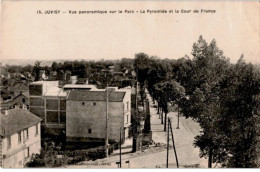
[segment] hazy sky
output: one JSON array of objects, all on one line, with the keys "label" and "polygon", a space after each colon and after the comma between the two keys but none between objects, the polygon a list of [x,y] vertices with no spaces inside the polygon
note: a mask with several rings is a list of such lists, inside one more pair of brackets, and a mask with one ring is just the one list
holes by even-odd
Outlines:
[{"label": "hazy sky", "polygon": [[[7,2],[1,2],[1,29],[0,58],[5,59],[15,59],[19,60],[28,59],[46,60],[65,59],[118,59],[123,57],[134,58],[135,53],[144,52],[150,55],[155,55],[161,58],[172,58],[176,59],[182,57],[186,54],[191,57],[192,44],[197,41],[201,34],[209,43],[214,37],[219,47],[232,62],[236,62],[243,52],[246,62],[260,63],[260,50],[259,46],[260,38],[260,2],[163,2],[136,2],[85,2],[81,1],[75,2],[62,1],[48,2],[37,1]],[[171,14],[128,14],[81,14],[70,15],[67,13],[47,15],[42,15],[36,14],[36,10],[59,10],[63,11],[76,10],[146,10],[148,9],[155,10],[164,9],[168,10],[195,9],[209,9],[216,10],[216,14],[208,14],[204,13],[194,14],[175,13]]]}]

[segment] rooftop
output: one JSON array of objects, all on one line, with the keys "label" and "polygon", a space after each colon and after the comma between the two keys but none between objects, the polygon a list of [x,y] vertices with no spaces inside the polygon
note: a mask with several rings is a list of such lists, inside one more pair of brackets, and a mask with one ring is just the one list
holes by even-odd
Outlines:
[{"label": "rooftop", "polygon": [[2,129],[0,132],[0,135],[3,136],[9,136],[20,131],[24,129],[33,126],[43,120],[32,113],[25,109],[21,109],[17,108],[18,109],[12,109],[7,111],[8,113],[8,115],[0,114],[0,125]]},{"label": "rooftop", "polygon": [[61,97],[65,97],[67,95],[66,92],[64,92],[62,88],[56,87],[50,87],[44,94],[44,96],[48,96],[53,97],[53,96],[58,97],[56,96]]},{"label": "rooftop", "polygon": [[67,89],[71,88],[69,89],[78,88],[87,88],[96,89],[96,86],[95,85],[91,85],[85,84],[87,85],[81,84],[67,84],[62,87],[66,89]]},{"label": "rooftop", "polygon": [[[69,92],[68,98],[69,100],[84,101],[106,101],[106,92],[104,91],[96,91],[78,90],[73,90]],[[125,92],[109,92],[109,102],[122,102],[124,98],[125,94]]]}]

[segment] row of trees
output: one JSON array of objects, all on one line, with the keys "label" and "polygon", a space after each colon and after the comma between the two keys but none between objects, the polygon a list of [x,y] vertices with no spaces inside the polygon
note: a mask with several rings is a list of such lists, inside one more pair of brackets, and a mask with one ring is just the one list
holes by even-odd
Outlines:
[{"label": "row of trees", "polygon": [[231,64],[229,60],[217,46],[215,40],[208,43],[200,36],[199,40],[193,44],[192,59],[187,56],[177,60],[160,59],[156,57],[150,57],[143,53],[137,54],[134,63],[140,84],[140,86],[148,89],[153,99],[158,102],[158,112],[164,113],[164,130],[166,130],[166,122],[168,110],[168,106],[175,104],[179,107],[182,114],[186,117],[192,118],[199,123],[202,129],[201,134],[195,137],[194,145],[200,148],[200,157],[208,157],[208,167],[212,167],[212,163],[218,163],[225,167],[257,167],[257,157],[256,153],[257,143],[257,120],[259,120],[260,75],[259,69],[252,65],[245,62],[242,55],[236,64]]}]

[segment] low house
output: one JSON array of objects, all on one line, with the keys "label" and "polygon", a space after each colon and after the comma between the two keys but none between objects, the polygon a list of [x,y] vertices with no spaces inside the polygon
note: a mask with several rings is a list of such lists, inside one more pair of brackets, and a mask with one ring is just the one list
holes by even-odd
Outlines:
[{"label": "low house", "polygon": [[41,133],[40,126],[41,119],[33,114],[27,110],[16,108],[18,109],[13,109],[5,111],[5,114],[0,114],[0,163],[1,167],[6,168],[22,168],[25,164],[31,160],[32,156],[36,154],[40,154],[41,146],[41,141],[40,137]]},{"label": "low house", "polygon": [[0,107],[1,110],[5,110],[10,109],[16,106],[18,106],[22,108],[28,109],[29,105],[29,93],[27,92],[21,92],[10,100],[5,101],[1,102]]},{"label": "low house", "polygon": [[106,135],[106,108],[108,104],[108,115],[107,128],[109,142],[118,142],[120,139],[120,131],[122,135],[122,141],[129,136],[129,131],[131,123],[131,88],[119,89],[115,87],[108,87],[108,103],[107,102],[107,93],[105,89],[87,90],[71,90],[67,98],[66,107],[66,133],[67,141],[96,142],[104,142]]},{"label": "low house", "polygon": [[23,92],[27,92],[29,91],[29,87],[27,83],[25,82],[27,81],[17,81],[13,83],[10,89],[12,90],[9,90],[14,92],[14,96],[15,96]]}]

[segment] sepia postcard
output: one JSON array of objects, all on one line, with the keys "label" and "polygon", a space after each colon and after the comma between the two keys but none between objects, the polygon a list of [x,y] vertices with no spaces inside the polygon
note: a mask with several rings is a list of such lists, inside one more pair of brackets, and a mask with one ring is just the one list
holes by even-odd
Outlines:
[{"label": "sepia postcard", "polygon": [[1,0],[0,7],[0,143],[0,168],[93,168],[98,169],[137,168],[260,168],[260,1],[121,1],[39,0],[35,1],[25,0]]}]

